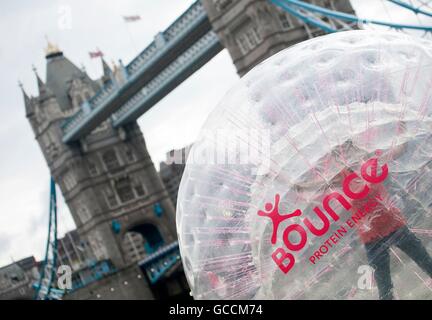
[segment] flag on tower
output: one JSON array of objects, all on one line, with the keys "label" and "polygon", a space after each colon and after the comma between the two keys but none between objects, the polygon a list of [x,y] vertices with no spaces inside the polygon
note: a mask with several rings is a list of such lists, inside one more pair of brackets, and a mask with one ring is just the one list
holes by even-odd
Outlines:
[{"label": "flag on tower", "polygon": [[127,22],[135,22],[142,19],[141,18],[139,15],[132,15],[130,16],[123,16],[124,21]]},{"label": "flag on tower", "polygon": [[92,58],[103,57],[103,52],[99,49],[95,50],[97,51],[91,52],[91,51],[89,52],[90,58]]}]

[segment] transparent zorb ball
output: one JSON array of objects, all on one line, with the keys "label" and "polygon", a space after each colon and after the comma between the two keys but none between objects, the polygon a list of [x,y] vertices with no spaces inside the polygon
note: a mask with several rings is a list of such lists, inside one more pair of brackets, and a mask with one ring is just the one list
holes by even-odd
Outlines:
[{"label": "transparent zorb ball", "polygon": [[[210,115],[190,153],[179,191],[177,209],[177,227],[184,268],[194,299],[375,299],[380,298],[431,299],[432,229],[431,209],[432,199],[432,113],[432,43],[399,33],[368,31],[349,31],[324,36],[304,42],[284,50],[261,63],[241,79]],[[388,274],[388,268],[391,272],[392,283],[381,280]]]}]

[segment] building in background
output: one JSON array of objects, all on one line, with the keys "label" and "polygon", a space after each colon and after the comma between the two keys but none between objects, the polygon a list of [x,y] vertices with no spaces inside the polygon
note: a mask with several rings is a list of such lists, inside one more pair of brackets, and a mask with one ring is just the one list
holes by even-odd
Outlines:
[{"label": "building in background", "polygon": [[26,300],[33,299],[35,292],[33,285],[37,282],[38,268],[39,266],[34,257],[31,256],[12,263],[6,266],[0,268],[0,300]]},{"label": "building in background", "polygon": [[81,240],[77,231],[73,230],[67,233],[66,233],[64,237],[58,240],[58,265],[66,265],[70,266],[73,271],[77,271],[86,265],[89,259],[91,259],[91,251],[89,247],[88,249],[88,244]]},{"label": "building in background", "polygon": [[192,144],[181,149],[173,150],[169,151],[166,155],[166,160],[160,163],[160,169],[159,173],[162,180],[170,196],[172,202],[176,207],[177,201],[178,191],[181,180],[185,167],[187,158],[192,147]]}]

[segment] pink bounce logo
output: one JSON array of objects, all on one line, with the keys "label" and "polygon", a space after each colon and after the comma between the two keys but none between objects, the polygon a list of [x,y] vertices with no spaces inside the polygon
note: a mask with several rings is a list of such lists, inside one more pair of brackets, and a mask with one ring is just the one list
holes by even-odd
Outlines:
[{"label": "pink bounce logo", "polygon": [[[320,206],[316,206],[313,210],[320,219],[323,227],[319,228],[315,227],[309,218],[302,219],[302,224],[291,224],[286,227],[282,235],[283,242],[286,248],[282,247],[278,247],[272,254],[272,258],[282,272],[286,274],[293,268],[296,262],[294,255],[290,252],[296,252],[301,250],[305,247],[308,237],[307,229],[314,237],[322,237],[326,235],[330,228],[330,221],[329,216],[333,221],[337,221],[341,218],[333,209],[330,204],[330,200],[337,200],[348,212],[352,207],[351,201],[364,199],[368,196],[370,189],[368,184],[378,184],[384,181],[388,175],[388,168],[387,164],[382,166],[380,175],[377,171],[378,163],[378,158],[371,158],[361,166],[361,179],[357,173],[353,172],[346,174],[342,183],[343,194],[336,192],[331,192],[324,197],[322,203],[325,213]],[[263,217],[267,217],[271,219],[273,226],[273,230],[271,238],[271,243],[276,245],[278,230],[280,223],[293,217],[299,217],[303,214],[300,208],[289,214],[280,214],[279,209],[280,195],[276,193],[274,203],[265,203],[265,211],[259,210],[257,214]],[[351,228],[375,208],[382,200],[379,194],[374,194],[375,198],[371,199],[366,203],[361,211],[359,210],[350,219],[346,221],[346,225]],[[353,191],[351,184],[354,179],[358,179],[365,184],[359,190]],[[346,226],[341,226],[335,234],[335,237],[341,238],[348,232]],[[313,264],[320,259],[321,253],[317,250],[308,260]],[[292,243],[288,236],[295,231],[300,237],[299,243]],[[381,155],[381,152],[377,151],[377,156]],[[352,200],[347,201],[346,197]]]}]

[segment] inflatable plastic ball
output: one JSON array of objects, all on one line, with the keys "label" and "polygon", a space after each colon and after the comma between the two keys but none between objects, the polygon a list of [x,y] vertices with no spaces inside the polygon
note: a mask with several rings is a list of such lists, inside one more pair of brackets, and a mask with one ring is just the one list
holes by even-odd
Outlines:
[{"label": "inflatable plastic ball", "polygon": [[432,160],[432,42],[398,33],[369,31],[350,31],[323,36],[298,44],[280,52],[258,65],[240,80],[227,94],[210,115],[190,152],[178,195],[177,214],[177,227],[183,265],[194,299],[432,299],[432,293]]}]

